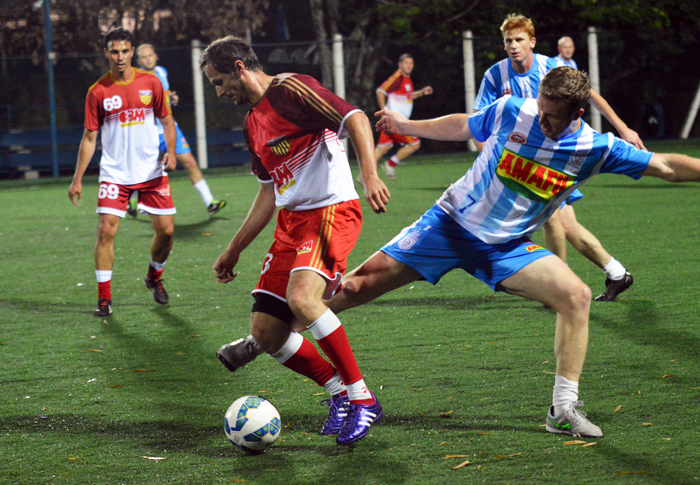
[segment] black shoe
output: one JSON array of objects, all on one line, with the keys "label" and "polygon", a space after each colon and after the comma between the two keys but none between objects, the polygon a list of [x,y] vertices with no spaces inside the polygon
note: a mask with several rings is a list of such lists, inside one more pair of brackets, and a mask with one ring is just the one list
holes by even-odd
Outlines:
[{"label": "black shoe", "polygon": [[155,301],[163,306],[169,302],[169,296],[164,288],[162,279],[152,280],[146,277],[144,281],[148,289],[152,290]]},{"label": "black shoe", "polygon": [[111,301],[105,298],[101,298],[98,302],[97,306],[93,313],[95,317],[109,317],[112,313],[112,308]]},{"label": "black shoe", "polygon": [[226,206],[226,202],[225,200],[217,201],[216,200],[211,203],[210,203],[207,208],[208,213],[213,216]]},{"label": "black shoe", "polygon": [[137,210],[137,204],[136,200],[129,200],[126,211],[128,215],[132,217],[132,218],[136,218],[138,213]]},{"label": "black shoe", "polygon": [[606,287],[606,291],[602,294],[596,297],[594,301],[615,301],[617,296],[631,287],[634,281],[632,275],[627,271],[622,279],[617,280],[613,280],[607,277],[605,283]]}]

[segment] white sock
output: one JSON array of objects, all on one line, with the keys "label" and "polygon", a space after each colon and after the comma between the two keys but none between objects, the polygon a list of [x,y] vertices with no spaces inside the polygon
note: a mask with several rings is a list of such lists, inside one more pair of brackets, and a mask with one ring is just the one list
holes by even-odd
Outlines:
[{"label": "white sock", "polygon": [[214,199],[212,194],[205,179],[203,179],[194,184],[194,188],[198,191],[203,202],[205,206],[209,206]]},{"label": "white sock", "polygon": [[340,393],[346,390],[346,387],[341,378],[338,372],[327,382],[323,386],[325,390],[329,392],[332,396]]},{"label": "white sock", "polygon": [[151,258],[150,265],[157,271],[162,271],[167,261],[162,263],[158,263],[154,261]]},{"label": "white sock", "polygon": [[555,376],[555,381],[552,404],[554,407],[554,415],[557,416],[567,409],[570,405],[578,400],[578,381],[571,381],[562,376]]},{"label": "white sock", "polygon": [[329,309],[325,313],[314,322],[307,327],[311,332],[314,338],[317,340],[323,339],[332,333],[341,326],[341,323],[337,316]]},{"label": "white sock", "polygon": [[401,162],[401,160],[396,157],[398,156],[395,155],[390,158],[390,165],[395,166],[400,164]]},{"label": "white sock", "polygon": [[111,280],[113,271],[111,270],[95,270],[96,278],[98,283],[101,283],[106,282]]},{"label": "white sock", "polygon": [[367,387],[363,379],[361,379],[353,384],[347,385],[348,396],[350,401],[365,400],[370,400],[374,399],[372,394]]},{"label": "white sock", "polygon": [[291,332],[288,339],[279,351],[274,354],[271,354],[271,357],[281,364],[283,364],[293,356],[299,349],[303,343],[304,338],[300,334],[295,332]]},{"label": "white sock", "polygon": [[621,265],[622,264],[613,257],[608,264],[603,269],[606,276],[612,280],[619,280],[623,278],[627,270]]}]

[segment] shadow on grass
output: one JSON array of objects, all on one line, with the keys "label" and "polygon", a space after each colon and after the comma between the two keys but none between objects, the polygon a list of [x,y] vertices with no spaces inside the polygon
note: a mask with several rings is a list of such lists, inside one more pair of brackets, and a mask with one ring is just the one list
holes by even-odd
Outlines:
[{"label": "shadow on grass", "polygon": [[48,313],[55,314],[79,314],[92,315],[94,308],[88,306],[83,304],[65,303],[49,303],[32,300],[24,300],[13,299],[9,300],[0,300],[0,310],[10,310],[27,312],[44,314]]},{"label": "shadow on grass", "polygon": [[513,309],[515,303],[524,304],[541,305],[535,302],[531,302],[518,297],[507,295],[495,295],[471,297],[437,297],[415,298],[402,298],[396,291],[392,299],[384,298],[369,303],[365,306],[394,307],[399,305],[402,307],[433,307],[459,311],[464,310],[468,310],[477,308],[481,310],[490,309]]},{"label": "shadow on grass", "polygon": [[697,339],[685,337],[683,331],[670,328],[662,322],[657,314],[656,306],[653,302],[644,300],[628,300],[618,301],[614,304],[626,306],[627,314],[625,321],[610,319],[597,312],[591,314],[591,322],[610,330],[627,340],[632,341],[639,345],[656,347],[664,350],[673,355],[681,355],[685,358],[700,361],[700,343]]}]

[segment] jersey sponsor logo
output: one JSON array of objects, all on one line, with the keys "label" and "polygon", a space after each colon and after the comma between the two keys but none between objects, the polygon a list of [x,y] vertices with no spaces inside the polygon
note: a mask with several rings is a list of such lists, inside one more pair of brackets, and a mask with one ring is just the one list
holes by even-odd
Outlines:
[{"label": "jersey sponsor logo", "polygon": [[528,140],[526,136],[523,134],[517,132],[513,132],[508,135],[508,140],[514,143],[523,144],[527,144]]},{"label": "jersey sponsor logo", "polygon": [[296,248],[296,251],[298,255],[308,253],[312,251],[313,249],[313,240],[310,240],[305,242],[300,246]]},{"label": "jersey sponsor logo", "polygon": [[296,183],[293,172],[288,168],[287,163],[283,163],[282,165],[273,170],[270,174],[276,185],[278,191],[281,196],[290,188]]},{"label": "jersey sponsor logo", "polygon": [[525,248],[527,252],[532,252],[540,250],[544,250],[545,248],[537,244],[530,244]]},{"label": "jersey sponsor logo", "polygon": [[269,141],[267,143],[275,154],[279,156],[283,156],[287,154],[290,148],[290,142],[286,137],[282,136]]},{"label": "jersey sponsor logo", "polygon": [[143,104],[148,105],[151,103],[152,97],[152,91],[150,90],[140,90],[139,93],[140,99]]},{"label": "jersey sponsor logo", "polygon": [[496,172],[500,181],[511,190],[528,199],[546,203],[575,183],[575,177],[520,156],[504,148]]},{"label": "jersey sponsor logo", "polygon": [[135,125],[140,125],[145,123],[145,109],[141,108],[142,109],[129,109],[121,112],[118,116],[121,127],[125,127]]}]

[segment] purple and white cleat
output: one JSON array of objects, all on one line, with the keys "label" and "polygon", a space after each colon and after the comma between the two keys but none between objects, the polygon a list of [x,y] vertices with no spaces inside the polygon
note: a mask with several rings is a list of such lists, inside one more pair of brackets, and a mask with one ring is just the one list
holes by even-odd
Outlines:
[{"label": "purple and white cleat", "polygon": [[321,402],[330,406],[328,418],[324,423],[320,432],[321,435],[337,435],[341,430],[345,422],[348,415],[350,404],[349,399],[347,395],[336,394],[330,399],[323,400]]},{"label": "purple and white cleat", "polygon": [[349,404],[349,412],[346,420],[336,439],[336,443],[340,445],[348,445],[356,442],[368,434],[372,425],[381,419],[383,415],[383,409],[379,401],[375,395],[375,403],[371,405],[363,405]]}]

